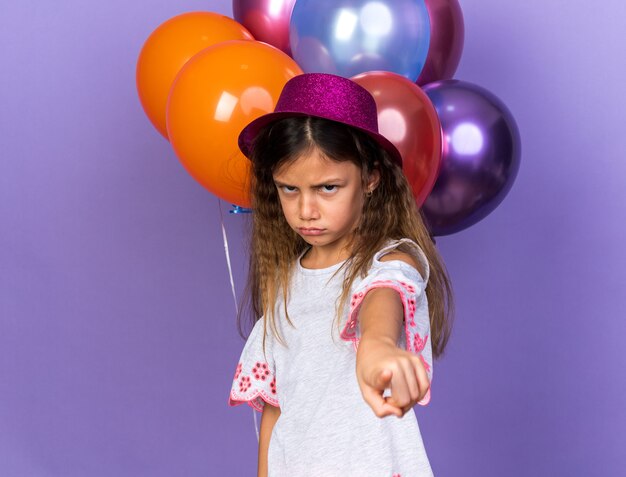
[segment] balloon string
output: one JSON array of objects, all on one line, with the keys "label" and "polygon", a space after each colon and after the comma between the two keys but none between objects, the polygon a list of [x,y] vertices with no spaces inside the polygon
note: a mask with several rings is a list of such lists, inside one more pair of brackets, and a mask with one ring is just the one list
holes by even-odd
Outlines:
[{"label": "balloon string", "polygon": [[[218,197],[218,202],[223,242],[225,254],[231,287],[232,294],[235,308],[237,316],[239,312],[233,275],[230,257],[228,240],[225,226],[223,217],[222,202]],[[254,409],[251,409],[253,414],[254,424],[257,440],[259,443],[259,429],[256,412]]]},{"label": "balloon string", "polygon": [[223,217],[222,204],[220,199],[218,199],[220,218],[222,234],[225,254],[229,275],[231,288],[235,309],[237,314],[239,313],[234,282],[230,257],[228,240],[224,222]]}]

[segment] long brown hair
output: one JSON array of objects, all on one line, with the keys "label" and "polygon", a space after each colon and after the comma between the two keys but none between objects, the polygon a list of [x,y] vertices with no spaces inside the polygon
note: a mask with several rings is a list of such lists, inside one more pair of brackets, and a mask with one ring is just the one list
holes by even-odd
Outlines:
[{"label": "long brown hair", "polygon": [[[361,218],[351,240],[352,251],[351,258],[346,261],[342,294],[339,300],[338,310],[342,310],[349,296],[351,286],[358,277],[364,277],[371,266],[374,254],[390,239],[410,238],[419,245],[427,257],[430,273],[426,291],[429,307],[432,349],[434,358],[441,356],[450,337],[454,312],[452,288],[445,266],[425,225],[422,214],[417,208],[409,185],[402,171],[382,148],[365,133],[343,124],[314,117],[302,116],[281,119],[263,128],[255,139],[250,156],[252,165],[251,194],[253,211],[251,232],[249,273],[246,295],[253,324],[263,317],[265,334],[269,326],[276,339],[282,341],[276,325],[276,304],[281,293],[286,320],[290,322],[286,309],[289,280],[296,259],[308,248],[308,244],[289,226],[283,214],[273,175],[278,168],[315,149],[328,159],[336,161],[351,161],[361,169],[363,185],[372,170],[377,169],[380,174],[380,181],[372,195],[365,199]],[[242,311],[237,319],[242,330]]]}]

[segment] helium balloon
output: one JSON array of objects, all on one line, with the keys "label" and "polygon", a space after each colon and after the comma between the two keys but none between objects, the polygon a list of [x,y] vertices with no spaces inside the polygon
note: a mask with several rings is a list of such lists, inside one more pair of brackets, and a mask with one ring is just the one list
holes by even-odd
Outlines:
[{"label": "helium balloon", "polygon": [[418,85],[422,85],[439,80],[450,79],[454,76],[461,57],[464,41],[464,24],[462,10],[457,0],[425,0],[430,20],[430,44],[426,61],[423,69],[417,81]]},{"label": "helium balloon", "polygon": [[201,184],[211,192],[229,203],[245,207],[250,207],[248,186],[249,162],[239,150],[237,141],[240,131],[251,121],[264,114],[273,111],[283,87],[288,80],[302,72],[298,65],[287,55],[272,46],[257,41],[233,40],[205,49],[189,60],[176,77],[169,96],[166,115],[168,135],[175,152],[187,171]]},{"label": "helium balloon", "polygon": [[443,136],[443,152],[441,169],[433,190],[424,203],[423,210],[433,235],[448,235],[464,229],[483,219],[500,204],[512,186],[520,165],[521,147],[519,131],[513,116],[505,105],[495,95],[483,88],[471,83],[455,80],[444,80],[424,86],[424,90],[436,108],[441,124]]},{"label": "helium balloon", "polygon": [[[416,81],[425,63],[429,47],[430,27],[428,13],[424,0],[298,0],[293,9],[290,24],[290,44],[293,57],[305,72],[323,72],[349,77],[365,72],[375,70],[391,71]],[[327,61],[330,55],[332,62]]]},{"label": "helium balloon", "polygon": [[288,54],[291,54],[289,42],[289,24],[295,0],[233,0],[233,15],[235,19],[246,27],[253,35],[256,39],[270,44]]},{"label": "helium balloon", "polygon": [[167,139],[166,122],[166,104],[171,85],[178,72],[189,59],[203,49],[228,40],[244,39],[253,40],[252,35],[241,25],[229,17],[210,12],[189,12],[174,17],[161,24],[148,38],[143,46],[138,59],[136,70],[136,83],[140,101],[147,116],[158,131]]},{"label": "helium balloon", "polygon": [[418,207],[422,205],[435,184],[441,163],[442,151],[441,128],[437,113],[428,96],[413,82],[403,76],[388,72],[366,72],[351,79],[369,91],[374,98],[377,106],[379,131],[397,147],[403,158],[403,171],[410,185]]}]

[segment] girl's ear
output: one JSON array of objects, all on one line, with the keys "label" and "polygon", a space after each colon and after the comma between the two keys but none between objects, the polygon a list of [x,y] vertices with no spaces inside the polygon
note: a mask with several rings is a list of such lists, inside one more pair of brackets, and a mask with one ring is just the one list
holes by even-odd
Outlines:
[{"label": "girl's ear", "polygon": [[379,168],[377,163],[369,174],[367,179],[366,190],[365,192],[369,194],[373,192],[378,186],[380,181],[380,173]]}]

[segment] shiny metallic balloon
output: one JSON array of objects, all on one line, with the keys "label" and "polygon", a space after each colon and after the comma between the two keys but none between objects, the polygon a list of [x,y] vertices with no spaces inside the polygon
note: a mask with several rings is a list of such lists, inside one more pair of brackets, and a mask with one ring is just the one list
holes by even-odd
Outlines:
[{"label": "shiny metallic balloon", "polygon": [[263,41],[277,48],[290,55],[291,53],[289,42],[289,24],[294,4],[296,0],[233,0],[233,17],[250,31],[256,40]]},{"label": "shiny metallic balloon", "polygon": [[482,87],[466,82],[455,80],[445,80],[426,85],[423,89],[434,105],[441,123],[443,138],[443,152],[441,169],[433,190],[422,207],[433,235],[448,235],[469,227],[484,218],[500,204],[511,188],[519,169],[521,153],[520,135],[514,118],[502,101]]},{"label": "shiny metallic balloon", "polygon": [[410,185],[418,207],[421,207],[435,184],[441,164],[442,151],[441,128],[437,113],[429,98],[418,85],[405,77],[389,72],[376,71],[360,74],[351,79],[363,87],[374,97],[377,108],[379,131],[396,146],[403,158],[403,171]]},{"label": "shiny metallic balloon", "polygon": [[457,0],[425,0],[430,19],[430,45],[425,65],[417,81],[420,86],[435,81],[453,78],[461,57],[464,41],[464,24],[462,10]]},{"label": "shiny metallic balloon", "polygon": [[380,70],[393,72],[406,77],[412,81],[416,81],[425,63],[429,47],[430,35],[430,25],[427,8],[423,0],[298,0],[294,7],[290,24],[290,41],[292,56],[305,72],[323,72],[349,77],[368,71]]}]

